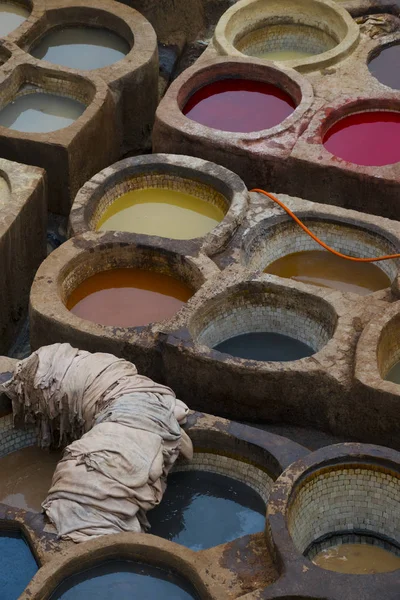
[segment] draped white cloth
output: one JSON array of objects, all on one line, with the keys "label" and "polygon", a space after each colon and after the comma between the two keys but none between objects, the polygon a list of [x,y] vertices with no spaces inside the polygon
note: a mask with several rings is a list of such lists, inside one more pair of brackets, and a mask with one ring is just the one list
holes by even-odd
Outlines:
[{"label": "draped white cloth", "polygon": [[81,542],[100,535],[130,531],[145,531],[149,528],[145,513],[159,503],[165,490],[167,475],[180,453],[188,459],[192,459],[193,451],[190,439],[180,426],[186,419],[188,407],[176,398],[172,390],[138,374],[133,364],[109,354],[88,352],[75,349],[68,344],[56,344],[39,349],[16,366],[13,378],[1,387],[12,400],[14,419],[24,418],[27,423],[36,422],[39,428],[39,443],[44,447],[73,440],[66,448],[62,459],[57,466],[49,493],[42,506],[61,538]]}]

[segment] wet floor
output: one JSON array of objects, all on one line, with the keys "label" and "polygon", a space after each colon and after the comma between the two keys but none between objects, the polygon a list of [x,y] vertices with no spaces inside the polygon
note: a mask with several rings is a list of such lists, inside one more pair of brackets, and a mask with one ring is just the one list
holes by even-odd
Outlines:
[{"label": "wet floor", "polygon": [[265,525],[265,504],[260,496],[250,487],[240,482],[225,476],[209,472],[197,471],[186,471],[171,474],[168,478],[168,485],[161,504],[147,514],[151,527],[151,533],[183,545],[194,550],[201,550],[231,541],[242,536],[262,531]]}]

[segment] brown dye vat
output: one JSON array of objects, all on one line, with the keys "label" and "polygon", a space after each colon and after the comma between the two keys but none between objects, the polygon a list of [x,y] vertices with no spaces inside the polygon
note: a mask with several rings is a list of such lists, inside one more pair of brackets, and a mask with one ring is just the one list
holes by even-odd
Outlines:
[{"label": "brown dye vat", "polygon": [[101,272],[83,281],[77,289],[73,291],[67,302],[67,308],[76,315],[84,319],[104,325],[124,327],[143,326],[170,318],[174,315],[193,294],[192,290],[185,284],[175,278],[155,272],[129,268],[120,268]]},{"label": "brown dye vat", "polygon": [[51,485],[52,477],[58,462],[63,455],[59,452],[48,452],[36,447],[28,447],[9,454],[0,460],[0,502],[19,509],[23,509],[36,512],[41,512],[41,504],[46,499],[48,491]]},{"label": "brown dye vat", "polygon": [[355,543],[349,543],[331,547],[319,553],[313,560],[314,564],[325,569],[342,573],[353,574],[371,574],[389,572],[400,568],[400,557],[387,550],[375,545]]},{"label": "brown dye vat", "polygon": [[310,250],[286,255],[270,264],[265,270],[266,273],[288,278],[308,284],[335,289],[345,292],[350,292],[365,295],[391,286],[389,278],[379,267],[372,263],[361,263],[347,260],[336,256],[328,251]]}]

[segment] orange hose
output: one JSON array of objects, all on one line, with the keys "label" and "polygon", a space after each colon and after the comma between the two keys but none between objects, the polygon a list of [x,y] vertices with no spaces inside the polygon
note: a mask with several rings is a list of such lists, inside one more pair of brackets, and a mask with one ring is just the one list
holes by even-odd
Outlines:
[{"label": "orange hose", "polygon": [[328,251],[341,258],[357,262],[375,262],[400,258],[400,254],[386,255],[373,258],[362,258],[352,257],[341,253],[335,250],[326,244],[310,231],[304,223],[282,202],[272,194],[261,189],[255,188],[249,191],[260,193],[268,197],[282,208],[311,238],[321,246]]}]

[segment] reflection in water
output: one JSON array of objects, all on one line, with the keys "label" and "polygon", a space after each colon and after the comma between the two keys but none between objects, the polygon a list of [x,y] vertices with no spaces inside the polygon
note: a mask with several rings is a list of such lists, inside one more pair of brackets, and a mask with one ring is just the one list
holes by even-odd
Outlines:
[{"label": "reflection in water", "polygon": [[241,536],[262,531],[265,524],[265,504],[259,495],[249,486],[225,476],[209,472],[197,471],[186,471],[171,474],[168,478],[168,485],[161,504],[147,514],[151,527],[151,533],[183,545],[194,550],[201,550],[231,541]]},{"label": "reflection in water", "polygon": [[17,532],[5,530],[0,531],[0,553],[1,559],[0,582],[0,596],[1,600],[16,600],[23,591],[37,571],[38,567],[31,551],[28,545],[22,536]]},{"label": "reflection in water", "polygon": [[18,96],[0,111],[0,125],[17,131],[35,133],[44,133],[61,129],[67,127],[80,117],[86,108],[83,104],[71,98],[48,93],[37,92]]},{"label": "reflection in water", "polygon": [[166,570],[152,566],[123,560],[114,560],[99,565],[81,573],[68,578],[59,586],[51,596],[50,600],[156,600],[160,599],[171,600],[195,600],[197,596],[191,586],[174,574]]},{"label": "reflection in water", "polygon": [[325,569],[342,573],[355,574],[369,574],[389,572],[400,568],[400,557],[378,546],[369,544],[351,543],[336,545],[320,552],[313,560],[313,563]]}]

